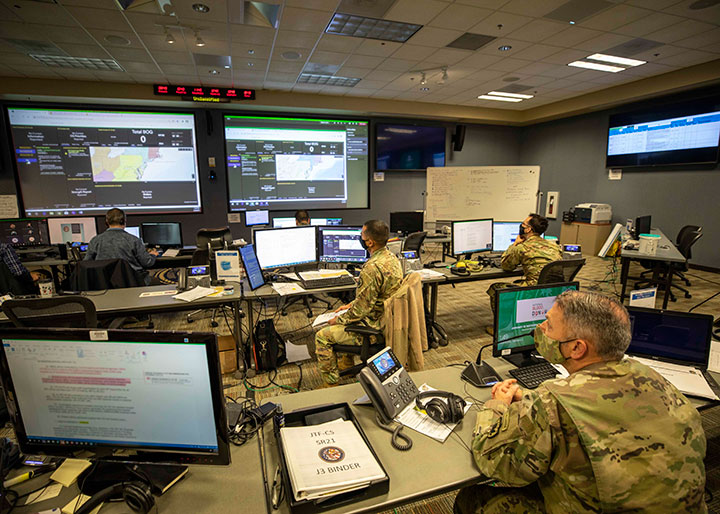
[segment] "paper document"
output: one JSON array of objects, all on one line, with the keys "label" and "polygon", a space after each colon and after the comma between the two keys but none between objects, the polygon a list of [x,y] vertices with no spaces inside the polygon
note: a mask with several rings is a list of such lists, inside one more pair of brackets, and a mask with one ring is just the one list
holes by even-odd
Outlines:
[{"label": "paper document", "polygon": [[294,272],[290,272],[286,273],[281,273],[278,275],[286,278],[290,280],[296,281],[300,280],[300,277]]},{"label": "paper document", "polygon": [[296,293],[300,293],[306,291],[297,283],[293,283],[275,282],[271,284],[273,289],[280,295],[283,296],[290,294]]},{"label": "paper document", "polygon": [[720,342],[712,341],[711,344],[711,348],[708,366],[708,370],[715,372],[720,372]]},{"label": "paper document", "polygon": [[176,294],[173,298],[184,301],[189,302],[205,297],[216,292],[215,288],[197,286],[194,288],[179,294]]},{"label": "paper document", "polygon": [[413,272],[417,273],[421,273],[422,278],[427,278],[429,279],[434,278],[441,278],[446,276],[443,273],[436,271],[432,269],[421,269]]},{"label": "paper document", "polygon": [[656,371],[683,393],[691,395],[715,400],[719,399],[710,387],[707,381],[700,370],[689,366],[684,366],[665,362],[661,362],[637,357],[633,358],[650,367]]},{"label": "paper document", "polygon": [[341,276],[353,276],[346,270],[315,270],[311,271],[307,271],[299,272],[298,273],[302,280],[313,280],[333,278]]},{"label": "paper document", "polygon": [[91,465],[90,461],[82,459],[75,459],[67,458],[59,468],[54,471],[50,478],[52,480],[61,484],[66,487],[70,487],[81,473]]},{"label": "paper document", "polygon": [[345,313],[348,309],[344,309],[337,312],[330,312],[324,313],[318,316],[314,321],[312,325],[313,328],[319,328],[327,325],[329,321],[335,317]]},{"label": "paper document", "polygon": [[302,344],[297,345],[289,342],[285,342],[286,354],[286,358],[289,363],[293,363],[308,360],[312,360],[310,354],[306,345]]},{"label": "paper document", "polygon": [[28,505],[33,503],[47,500],[55,497],[59,495],[62,490],[63,485],[59,483],[55,483],[49,485],[43,489],[29,495],[24,505]]},{"label": "paper document", "polygon": [[164,253],[163,251],[162,257],[175,257],[179,255],[180,251],[180,249],[174,248],[170,248],[172,249],[167,249]]},{"label": "paper document", "polygon": [[[65,505],[62,509],[62,514],[73,514],[76,510],[90,499],[90,496],[80,494],[72,500]],[[97,514],[104,504],[105,503],[100,503],[90,514]]]},{"label": "paper document", "polygon": [[[425,411],[418,409],[415,402],[411,402],[405,409],[398,414],[394,420],[418,432],[441,442],[444,442],[458,423],[439,423],[428,416]],[[425,383],[418,388],[420,392],[433,391],[434,389]],[[465,413],[470,409],[472,403],[466,400]]]},{"label": "paper document", "polygon": [[174,289],[170,289],[172,290],[156,291],[150,291],[144,292],[139,295],[140,298],[149,297],[159,296],[172,295],[176,294],[178,292]]}]

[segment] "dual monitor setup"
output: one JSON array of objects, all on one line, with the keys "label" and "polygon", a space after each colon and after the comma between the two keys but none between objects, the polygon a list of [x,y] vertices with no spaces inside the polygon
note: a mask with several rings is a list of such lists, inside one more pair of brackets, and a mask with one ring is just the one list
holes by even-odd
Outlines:
[{"label": "dual monitor setup", "polygon": [[[245,225],[249,227],[267,226],[271,224],[270,215],[270,211],[266,210],[249,210],[245,212]],[[295,217],[274,217],[272,220],[272,228],[285,228],[294,227],[297,225]],[[342,225],[343,218],[334,217],[330,218],[310,218],[311,226]]]}]

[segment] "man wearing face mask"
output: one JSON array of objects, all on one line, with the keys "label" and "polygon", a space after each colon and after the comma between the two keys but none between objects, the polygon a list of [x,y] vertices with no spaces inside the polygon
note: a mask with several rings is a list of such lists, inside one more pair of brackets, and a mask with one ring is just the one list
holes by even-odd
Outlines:
[{"label": "man wearing face mask", "polygon": [[630,323],[627,311],[613,299],[594,293],[568,291],[558,296],[545,321],[534,331],[538,352],[552,363],[563,364],[570,377],[546,381],[534,390],[521,390],[513,379],[498,383],[492,389],[492,400],[485,403],[477,416],[472,447],[474,459],[482,475],[497,481],[490,485],[465,488],[456,496],[455,513],[494,513],[539,512],[557,513],[622,512],[708,512],[704,500],[706,441],[698,412],[677,389],[656,372],[635,360],[623,357],[630,340]]},{"label": "man wearing face mask", "polygon": [[353,366],[353,355],[343,354],[338,360],[333,349],[334,344],[362,345],[362,338],[358,335],[345,332],[344,325],[361,321],[374,328],[379,328],[384,310],[384,302],[398,290],[403,278],[400,262],[386,247],[390,229],[384,221],[372,220],[363,225],[361,233],[361,244],[371,255],[362,268],[358,281],[355,300],[335,310],[349,309],[344,313],[330,320],[329,325],[318,332],[315,339],[318,367],[323,380],[331,386],[339,381],[339,368],[345,369]]},{"label": "man wearing face mask", "polygon": [[523,269],[523,278],[516,283],[493,283],[487,291],[490,298],[491,311],[495,313],[495,294],[496,290],[508,287],[536,286],[542,268],[548,263],[562,259],[562,253],[559,245],[553,241],[545,240],[542,236],[548,226],[548,220],[537,214],[530,214],[520,225],[519,236],[503,254],[501,258],[501,266],[503,270],[512,271],[520,264]]}]

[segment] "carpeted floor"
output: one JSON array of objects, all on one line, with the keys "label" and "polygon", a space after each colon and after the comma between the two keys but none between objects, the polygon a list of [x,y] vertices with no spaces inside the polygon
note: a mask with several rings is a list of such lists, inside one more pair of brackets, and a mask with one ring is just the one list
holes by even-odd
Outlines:
[{"label": "carpeted floor", "polygon": [[[438,319],[449,335],[450,345],[429,351],[425,354],[426,369],[433,369],[474,359],[480,347],[492,341],[483,328],[493,322],[486,290],[492,281],[462,283],[456,287],[441,286],[439,296]],[[288,363],[270,377],[265,372],[244,383],[227,374],[224,378],[227,394],[236,397],[248,395],[251,388],[256,399],[282,394],[291,394],[295,389],[310,390],[321,386],[321,380],[314,361],[304,361],[302,365],[302,384],[298,365]],[[314,335],[302,304],[297,304],[289,308],[287,316],[281,316],[277,304],[255,305],[256,316],[273,318],[282,337],[294,345],[308,345],[312,349]],[[704,425],[708,438],[707,485],[714,498],[707,503],[711,512],[720,512],[720,423],[720,406],[702,411]],[[577,277],[583,290],[596,290],[612,296],[619,293],[619,265],[608,259],[587,256],[587,263]],[[720,275],[699,271],[692,271],[686,274],[692,283],[692,299],[686,299],[680,292],[677,302],[671,303],[668,309],[686,311],[720,291]],[[218,319],[219,327],[212,329],[209,317],[188,324],[184,314],[153,315],[156,329],[207,331],[213,330],[221,335],[229,334],[229,325],[221,314]],[[454,492],[394,509],[395,513],[438,513],[451,512]],[[720,295],[696,308],[695,312],[720,315]],[[439,249],[426,244],[428,249],[423,255],[423,262],[439,259]],[[313,314],[317,315],[325,310],[318,302]],[[637,275],[642,269],[634,264],[630,275]],[[278,385],[271,384],[269,377]],[[227,321],[232,321],[228,312]],[[349,383],[355,379],[344,379]],[[331,299],[339,305],[339,300]]]}]

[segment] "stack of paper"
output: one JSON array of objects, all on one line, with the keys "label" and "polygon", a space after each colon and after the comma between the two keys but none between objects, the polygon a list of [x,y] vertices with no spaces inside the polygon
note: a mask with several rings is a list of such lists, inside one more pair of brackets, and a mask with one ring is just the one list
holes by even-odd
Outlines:
[{"label": "stack of paper", "polygon": [[205,297],[216,292],[215,288],[197,286],[194,288],[179,294],[174,295],[173,298],[184,301],[189,302]]},{"label": "stack of paper", "polygon": [[295,500],[309,500],[328,497],[369,486],[372,481],[384,478],[385,474],[355,426],[352,422],[339,419],[324,424],[301,427],[284,427],[280,432],[286,461]]},{"label": "stack of paper", "polygon": [[312,325],[313,328],[319,328],[324,326],[328,324],[331,319],[345,313],[349,309],[344,309],[337,312],[330,312],[324,313],[318,316],[314,321]]},{"label": "stack of paper", "polygon": [[706,398],[714,400],[718,400],[718,398],[711,388],[701,371],[692,367],[637,357],[632,358],[652,368],[684,394]]}]

